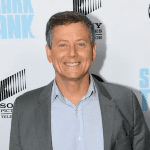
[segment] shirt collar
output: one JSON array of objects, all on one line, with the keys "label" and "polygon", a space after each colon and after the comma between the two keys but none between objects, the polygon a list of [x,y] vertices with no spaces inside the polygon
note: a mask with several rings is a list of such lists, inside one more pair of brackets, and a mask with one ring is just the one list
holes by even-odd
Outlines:
[{"label": "shirt collar", "polygon": [[[82,98],[83,99],[81,100],[86,99],[92,95],[95,95],[96,93],[96,87],[94,81],[94,80],[91,74],[89,74],[90,85],[89,86],[87,94]],[[53,94],[51,102],[52,102],[57,98],[55,97],[60,97],[60,99],[65,100],[65,99],[59,89],[56,82],[56,76],[53,83],[52,96]]]}]

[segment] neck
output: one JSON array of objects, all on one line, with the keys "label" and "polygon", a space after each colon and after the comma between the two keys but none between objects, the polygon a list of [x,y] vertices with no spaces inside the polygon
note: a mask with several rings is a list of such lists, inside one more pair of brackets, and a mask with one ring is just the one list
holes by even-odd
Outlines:
[{"label": "neck", "polygon": [[63,96],[64,97],[71,101],[76,105],[86,94],[88,90],[89,86],[89,73],[88,73],[82,77],[74,79],[67,78],[61,77],[58,75],[56,75],[56,81],[57,85]]}]

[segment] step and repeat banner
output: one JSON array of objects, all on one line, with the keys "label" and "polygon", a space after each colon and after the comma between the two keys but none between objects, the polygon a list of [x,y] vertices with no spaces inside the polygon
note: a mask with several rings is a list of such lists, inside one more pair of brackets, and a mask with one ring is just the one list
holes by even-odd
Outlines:
[{"label": "step and repeat banner", "polygon": [[95,35],[97,47],[97,56],[95,60],[91,65],[90,72],[98,75],[106,82],[114,83],[120,85],[130,88],[137,96],[149,128],[150,128],[150,80],[149,82],[150,74],[150,1],[146,0],[138,0],[134,1],[128,0],[57,0],[42,0],[44,1],[36,0],[0,0],[0,149],[5,150],[9,150],[9,142],[11,122],[14,100],[20,95],[28,91],[48,84],[55,77],[55,73],[52,64],[49,63],[46,57],[45,47],[46,43],[45,36],[46,24],[52,14],[62,11],[76,11],[84,14],[91,19],[95,27]]}]

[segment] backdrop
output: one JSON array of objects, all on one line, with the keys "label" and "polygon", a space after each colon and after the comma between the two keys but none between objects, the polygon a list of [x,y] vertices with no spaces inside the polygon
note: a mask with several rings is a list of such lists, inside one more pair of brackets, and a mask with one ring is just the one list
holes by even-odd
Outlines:
[{"label": "backdrop", "polygon": [[149,0],[112,0],[54,0],[0,0],[0,146],[2,150],[9,150],[9,142],[11,119],[13,104],[16,98],[20,95],[30,90],[46,85],[56,76],[52,65],[47,61],[45,49],[46,40],[45,39],[45,34],[46,24],[51,15],[61,11],[72,10],[83,13],[89,17],[93,21],[95,28],[97,51],[97,56],[90,69],[90,73],[94,73],[100,76],[106,82],[114,83],[125,86],[133,90],[138,98],[144,114],[147,123],[150,129],[150,88],[149,84],[150,72],[150,61],[149,57],[150,53],[150,4]]}]

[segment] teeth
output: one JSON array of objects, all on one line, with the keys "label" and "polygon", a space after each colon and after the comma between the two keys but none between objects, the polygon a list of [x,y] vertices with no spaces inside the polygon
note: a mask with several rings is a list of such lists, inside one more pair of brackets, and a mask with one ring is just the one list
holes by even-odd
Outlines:
[{"label": "teeth", "polygon": [[75,66],[79,64],[80,63],[64,63],[68,66]]}]

